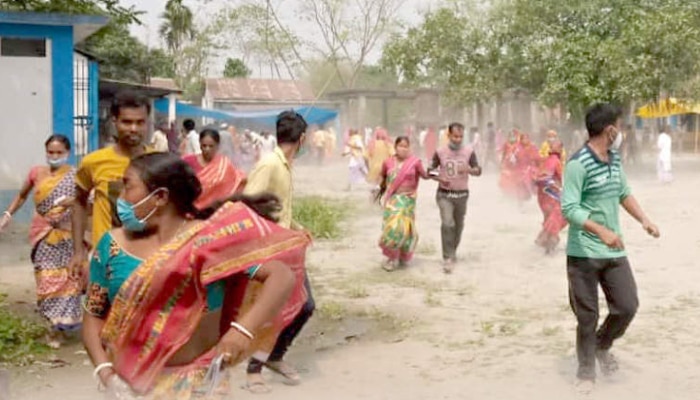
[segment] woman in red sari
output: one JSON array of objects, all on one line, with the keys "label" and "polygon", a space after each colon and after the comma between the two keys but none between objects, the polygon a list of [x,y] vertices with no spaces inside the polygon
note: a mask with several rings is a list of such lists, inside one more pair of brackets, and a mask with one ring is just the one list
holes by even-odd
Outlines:
[{"label": "woman in red sari", "polygon": [[501,174],[499,184],[504,193],[510,197],[514,198],[520,203],[527,201],[532,196],[534,175],[539,161],[538,149],[531,142],[528,134],[520,132],[514,128],[513,134],[507,143],[503,146],[501,165]]},{"label": "woman in red sari", "polygon": [[243,190],[246,180],[245,174],[241,171],[237,170],[228,158],[218,152],[219,146],[221,141],[219,132],[213,129],[205,129],[200,132],[200,142],[201,154],[192,154],[184,156],[183,160],[189,164],[195,172],[202,186],[202,192],[199,198],[198,197],[194,205],[199,209],[205,208],[217,201],[225,199]]},{"label": "woman in red sari", "polygon": [[91,359],[96,366],[94,374],[114,398],[129,399],[137,397],[152,400],[226,398],[228,379],[223,368],[244,360],[254,354],[264,359],[274,345],[278,332],[298,314],[306,298],[303,282],[305,250],[310,241],[304,234],[285,229],[259,215],[269,215],[279,209],[279,202],[272,196],[242,197],[246,204],[256,207],[256,211],[241,203],[229,202],[203,210],[194,209],[193,203],[202,190],[192,168],[176,156],[165,153],[152,153],[135,158],[125,173],[123,189],[116,208],[123,227],[107,233],[97,246],[91,265],[89,290],[85,308],[83,339]]},{"label": "woman in red sari", "polygon": [[567,223],[561,212],[560,197],[562,184],[563,168],[561,157],[563,150],[563,146],[561,141],[557,139],[550,143],[549,155],[543,162],[541,170],[536,182],[538,191],[538,202],[543,214],[544,220],[541,231],[538,236],[536,244],[544,248],[547,254],[553,252],[559,242],[559,232],[566,227]]}]

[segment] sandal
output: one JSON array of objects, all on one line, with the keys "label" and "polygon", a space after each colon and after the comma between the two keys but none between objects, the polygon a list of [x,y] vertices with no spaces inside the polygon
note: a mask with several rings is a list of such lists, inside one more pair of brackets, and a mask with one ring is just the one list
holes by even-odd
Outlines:
[{"label": "sandal", "polygon": [[263,365],[270,370],[280,375],[286,379],[285,384],[291,386],[295,386],[301,384],[301,378],[297,370],[289,365],[282,361],[276,362],[267,362]]},{"label": "sandal", "polygon": [[386,271],[388,272],[392,272],[397,269],[396,265],[396,263],[395,261],[387,260],[386,262],[382,264],[382,268]]},{"label": "sandal", "polygon": [[[264,394],[271,393],[272,389],[264,380],[260,374],[249,374],[247,379],[249,380],[242,387],[243,389],[248,391],[253,394]],[[255,378],[250,378],[253,376],[258,376]]]}]

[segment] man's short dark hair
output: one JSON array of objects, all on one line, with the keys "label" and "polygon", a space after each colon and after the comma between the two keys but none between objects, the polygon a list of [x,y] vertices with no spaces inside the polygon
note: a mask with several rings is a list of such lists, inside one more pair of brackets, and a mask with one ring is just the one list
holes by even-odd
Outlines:
[{"label": "man's short dark hair", "polygon": [[189,132],[190,131],[194,130],[196,127],[195,121],[191,119],[186,119],[185,121],[184,119],[183,125],[184,129]]},{"label": "man's short dark hair", "polygon": [[454,122],[449,125],[448,130],[451,134],[452,133],[456,130],[454,129],[460,129],[458,130],[464,131],[464,125],[460,123],[456,122]]},{"label": "man's short dark hair", "polygon": [[145,108],[148,114],[150,114],[151,108],[150,102],[148,98],[135,92],[127,91],[117,93],[112,102],[110,111],[113,117],[119,117],[122,108],[130,108],[134,109],[139,108]]},{"label": "man's short dark hair", "polygon": [[293,111],[284,111],[278,115],[276,125],[276,134],[278,143],[296,143],[300,141],[302,136],[306,131],[308,127],[307,123],[301,115]]},{"label": "man's short dark hair", "polygon": [[610,125],[615,125],[622,115],[622,109],[619,107],[611,104],[603,103],[598,103],[589,109],[586,114],[585,121],[587,130],[590,138],[598,136]]}]

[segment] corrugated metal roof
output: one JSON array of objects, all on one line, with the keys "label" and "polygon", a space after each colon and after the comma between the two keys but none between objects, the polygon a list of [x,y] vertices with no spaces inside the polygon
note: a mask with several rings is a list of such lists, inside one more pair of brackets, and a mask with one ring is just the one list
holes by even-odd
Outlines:
[{"label": "corrugated metal roof", "polygon": [[166,89],[176,91],[180,90],[174,80],[170,78],[152,77],[149,82],[151,87]]},{"label": "corrugated metal roof", "polygon": [[216,101],[254,100],[259,101],[306,102],[315,100],[315,96],[310,86],[303,82],[290,80],[251,79],[237,78],[233,79],[227,78],[210,78],[206,80],[206,88],[211,97]]}]

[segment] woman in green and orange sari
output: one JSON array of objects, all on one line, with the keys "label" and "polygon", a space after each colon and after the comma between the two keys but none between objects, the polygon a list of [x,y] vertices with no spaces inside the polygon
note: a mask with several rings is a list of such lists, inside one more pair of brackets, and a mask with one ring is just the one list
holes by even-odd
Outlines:
[{"label": "woman in green and orange sari", "polygon": [[38,308],[41,315],[49,321],[52,329],[48,344],[55,349],[61,345],[64,333],[79,330],[81,321],[80,297],[83,289],[81,281],[75,277],[80,274],[71,272],[68,266],[73,254],[73,242],[71,236],[71,204],[75,197],[75,169],[67,164],[71,146],[68,138],[62,135],[53,135],[45,143],[48,166],[37,166],[32,169],[20,192],[0,218],[0,232],[6,227],[15,212],[20,209],[33,189],[36,213],[30,227],[31,259],[33,263],[37,289]]},{"label": "woman in green and orange sari", "polygon": [[382,234],[378,244],[387,258],[383,268],[388,271],[392,271],[398,266],[405,266],[411,261],[415,247],[418,241],[418,236],[415,224],[415,211],[418,187],[420,179],[430,179],[419,158],[411,155],[409,137],[401,136],[395,140],[395,155],[384,162],[381,171],[382,180],[377,200],[384,198],[384,210]]},{"label": "woman in green and orange sari", "polygon": [[197,211],[192,204],[201,192],[201,185],[190,167],[176,156],[164,153],[153,153],[134,158],[125,174],[123,191],[116,207],[123,227],[107,233],[97,246],[92,260],[83,334],[84,343],[96,368],[94,374],[111,394],[123,398],[166,399],[225,398],[228,392],[226,376],[217,378],[221,366],[228,366],[252,356],[264,360],[275,342],[278,333],[299,311],[305,300],[303,263],[308,240],[304,234],[284,229],[259,215],[270,215],[279,209],[279,202],[272,196],[240,197],[245,203],[230,201]]}]

